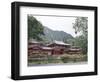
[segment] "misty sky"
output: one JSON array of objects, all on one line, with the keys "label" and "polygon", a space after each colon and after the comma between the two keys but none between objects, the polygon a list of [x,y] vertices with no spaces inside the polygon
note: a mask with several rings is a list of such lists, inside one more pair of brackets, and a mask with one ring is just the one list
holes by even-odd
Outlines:
[{"label": "misty sky", "polygon": [[73,24],[71,24],[75,22],[75,17],[68,17],[54,16],[36,16],[32,15],[45,26],[46,26],[51,29],[54,30],[63,31],[70,34],[75,37],[76,36],[75,31],[73,28]]}]

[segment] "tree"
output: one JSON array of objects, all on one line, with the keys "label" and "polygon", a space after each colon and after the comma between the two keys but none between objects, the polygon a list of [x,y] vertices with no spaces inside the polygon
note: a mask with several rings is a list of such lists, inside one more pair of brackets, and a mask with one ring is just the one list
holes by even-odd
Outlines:
[{"label": "tree", "polygon": [[80,33],[84,36],[87,36],[88,31],[87,33],[88,27],[88,18],[86,17],[77,17],[75,21],[75,23],[73,23],[73,27],[75,30],[76,35],[77,33],[78,32],[82,32]]},{"label": "tree", "polygon": [[43,33],[44,28],[42,24],[34,17],[32,15],[28,15],[28,39],[32,38],[36,40],[40,40],[38,41],[43,40],[41,37],[41,35],[44,35],[44,31]]},{"label": "tree", "polygon": [[72,44],[70,45],[75,46],[75,38],[71,38],[73,39],[67,39],[67,43]]},{"label": "tree", "polygon": [[83,54],[87,54],[87,45],[88,47],[87,43],[87,39],[82,35],[78,36],[77,36],[74,41],[75,41],[74,44],[74,46],[80,46],[82,48],[82,52]]},{"label": "tree", "polygon": [[79,31],[80,33],[80,35],[75,38],[75,42],[74,45],[76,46],[80,46],[82,49],[83,54],[87,54],[87,48],[88,44],[87,46],[88,40],[87,42],[88,34],[88,30],[87,32],[88,28],[88,18],[86,17],[77,17],[75,21],[75,23],[73,23],[73,27],[75,30],[76,35]]}]

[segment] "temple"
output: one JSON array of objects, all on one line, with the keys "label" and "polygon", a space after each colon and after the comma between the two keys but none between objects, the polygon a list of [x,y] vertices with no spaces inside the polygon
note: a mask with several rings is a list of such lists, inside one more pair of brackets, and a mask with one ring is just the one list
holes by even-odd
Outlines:
[{"label": "temple", "polygon": [[43,42],[38,42],[34,40],[30,40],[29,42],[28,40],[28,54],[29,56],[34,55],[57,55],[70,54],[80,54],[81,52],[81,48],[79,47],[73,46],[70,44],[65,43],[61,41],[53,41],[52,43],[46,44],[41,43]]}]

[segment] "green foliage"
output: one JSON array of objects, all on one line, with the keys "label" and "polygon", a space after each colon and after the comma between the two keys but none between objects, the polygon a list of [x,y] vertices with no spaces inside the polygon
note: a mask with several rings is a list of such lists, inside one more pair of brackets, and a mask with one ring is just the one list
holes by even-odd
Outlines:
[{"label": "green foliage", "polygon": [[79,31],[81,34],[81,35],[76,37],[74,43],[75,46],[80,46],[82,49],[83,54],[87,54],[87,48],[88,44],[87,46],[88,42],[88,39],[87,41],[88,35],[88,18],[86,17],[77,17],[74,24],[73,23],[73,27],[75,30],[76,35]]},{"label": "green foliage", "polygon": [[86,17],[77,17],[74,24],[73,23],[73,27],[75,30],[76,35],[78,33],[76,32],[81,32],[82,35],[87,36],[88,23],[88,18]]},{"label": "green foliage", "polygon": [[28,15],[28,39],[32,38],[38,40],[43,40],[41,37],[41,35],[44,35],[43,29],[44,29],[43,25],[34,17],[30,15]]},{"label": "green foliage", "polygon": [[87,50],[88,46],[87,44],[88,44],[87,38],[81,35],[82,36],[78,36],[75,38],[75,42],[74,45],[76,46],[80,46],[82,48],[82,52],[83,54],[87,54]]},{"label": "green foliage", "polygon": [[66,39],[66,42],[64,43],[68,43],[71,44],[73,46],[74,46],[75,40],[75,38],[71,38],[73,39]]}]

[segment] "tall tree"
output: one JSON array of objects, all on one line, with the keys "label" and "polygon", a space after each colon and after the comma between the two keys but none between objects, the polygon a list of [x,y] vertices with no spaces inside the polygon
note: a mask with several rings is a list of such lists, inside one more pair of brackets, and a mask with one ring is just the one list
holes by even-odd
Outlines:
[{"label": "tall tree", "polygon": [[77,17],[74,24],[73,23],[73,27],[75,30],[76,35],[79,31],[80,32],[80,36],[77,36],[75,39],[75,44],[76,46],[80,46],[82,49],[83,54],[87,54],[87,48],[88,44],[87,46],[88,40],[87,42],[88,34],[88,18],[86,17]]},{"label": "tall tree", "polygon": [[38,41],[43,40],[41,37],[41,35],[44,35],[43,29],[44,29],[43,25],[34,17],[32,15],[28,15],[28,39],[32,38],[36,40],[40,40]]},{"label": "tall tree", "polygon": [[88,31],[87,33],[88,27],[88,18],[86,17],[77,17],[75,21],[75,23],[73,23],[73,27],[75,30],[76,35],[77,33],[78,32],[82,32],[80,33],[84,36],[87,36]]}]

